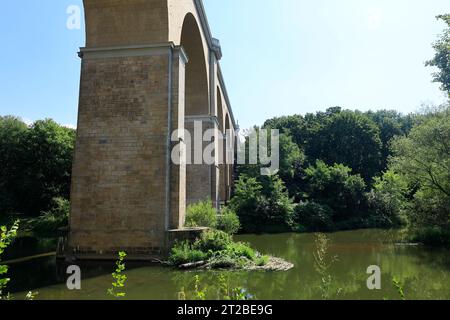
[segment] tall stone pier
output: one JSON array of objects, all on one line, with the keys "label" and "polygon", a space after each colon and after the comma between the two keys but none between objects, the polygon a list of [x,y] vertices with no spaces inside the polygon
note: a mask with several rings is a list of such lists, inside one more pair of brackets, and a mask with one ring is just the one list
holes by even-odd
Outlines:
[{"label": "tall stone pier", "polygon": [[[178,231],[185,236],[184,224],[187,204],[209,199],[217,206],[229,199],[232,180],[232,165],[221,163],[223,152],[220,142],[226,129],[234,133],[236,126],[220,67],[221,51],[220,44],[211,35],[202,2],[197,0],[84,0],[86,27],[86,46],[80,49],[81,71],[77,136],[72,179],[70,224],[66,254],[81,259],[112,259],[121,250],[126,251],[131,259],[149,259],[164,256],[171,240]],[[173,146],[179,145],[182,160],[187,157],[185,129],[193,135],[194,127],[200,125],[202,130],[215,129],[216,163],[188,164],[171,161]],[[176,129],[177,135],[171,136]]]}]

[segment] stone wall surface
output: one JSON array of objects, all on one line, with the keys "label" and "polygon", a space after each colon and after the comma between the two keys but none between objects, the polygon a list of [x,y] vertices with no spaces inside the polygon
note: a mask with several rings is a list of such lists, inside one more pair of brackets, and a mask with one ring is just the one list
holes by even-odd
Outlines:
[{"label": "stone wall surface", "polygon": [[[225,89],[218,81],[218,61],[210,49],[211,35],[205,28],[205,19],[198,0],[84,0],[86,23],[86,48],[82,48],[80,55],[82,59],[77,136],[72,177],[71,213],[67,252],[78,257],[113,257],[122,250],[135,257],[158,257],[167,252],[168,239],[173,242],[173,235],[185,234],[184,225],[187,204],[206,199],[217,200],[228,197],[223,185],[232,183],[223,166],[217,164],[190,165],[173,163],[170,158],[172,148],[179,144],[182,157],[186,154],[184,128],[193,133],[192,116],[202,118],[203,130],[217,127],[219,110],[210,102],[219,99],[223,104],[222,116],[229,116],[231,110],[227,102]],[[177,128],[181,134],[174,141],[170,141],[171,134]]]},{"label": "stone wall surface", "polygon": [[154,56],[150,57],[132,57],[108,59],[83,60],[82,79],[80,91],[79,123],[75,158],[73,170],[71,232],[70,242],[82,251],[113,250],[120,248],[145,248],[151,251],[158,251],[164,237],[165,183],[164,169],[167,135],[167,109],[168,60],[166,56]]}]

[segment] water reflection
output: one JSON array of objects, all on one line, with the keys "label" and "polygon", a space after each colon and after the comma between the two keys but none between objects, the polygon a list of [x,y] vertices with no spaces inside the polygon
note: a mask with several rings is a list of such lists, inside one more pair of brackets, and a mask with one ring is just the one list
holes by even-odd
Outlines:
[{"label": "water reflection", "polygon": [[[337,294],[330,297],[340,299],[400,299],[399,295],[392,283],[394,276],[404,285],[404,291],[407,299],[450,299],[450,256],[448,250],[427,248],[419,246],[401,246],[395,244],[401,235],[394,231],[369,230],[336,233],[328,235],[329,239],[328,255],[338,256],[338,260],[331,264],[328,271],[331,276],[329,291]],[[295,268],[288,272],[185,272],[159,267],[127,263],[127,279],[126,290],[128,299],[177,299],[180,291],[185,290],[188,296],[194,289],[195,275],[200,275],[202,284],[208,287],[208,298],[214,299],[218,289],[218,280],[220,275],[225,275],[230,287],[241,287],[258,299],[322,299],[321,287],[322,277],[315,268],[315,234],[279,234],[277,235],[239,235],[238,240],[248,242],[265,254],[271,254],[287,259],[295,264]],[[11,291],[39,290],[38,299],[107,299],[106,290],[110,285],[114,262],[82,264],[82,291],[68,291],[65,286],[65,265],[56,265],[53,258],[46,258],[11,266]],[[369,291],[366,286],[367,275],[366,270],[369,265],[377,265],[381,267],[382,275],[382,290]]]}]

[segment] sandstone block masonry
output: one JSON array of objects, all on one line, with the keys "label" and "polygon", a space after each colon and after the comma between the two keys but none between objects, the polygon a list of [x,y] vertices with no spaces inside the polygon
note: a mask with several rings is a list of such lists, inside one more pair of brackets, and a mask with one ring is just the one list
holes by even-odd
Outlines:
[{"label": "sandstone block masonry", "polygon": [[[171,161],[172,146],[180,144],[185,149],[183,129],[192,130],[192,120],[204,119],[204,129],[213,128],[237,130],[218,60],[222,57],[219,41],[212,37],[201,0],[83,0],[86,25],[86,47],[80,50],[81,68],[78,126],[72,177],[70,225],[67,240],[62,247],[66,256],[83,259],[114,259],[119,251],[126,251],[129,258],[147,260],[165,255],[170,245],[177,237],[190,238],[184,229],[186,204],[209,198],[216,205],[227,201],[232,178],[223,165],[213,164],[193,166],[178,165]],[[176,130],[180,131],[179,141],[171,142],[171,134]],[[214,140],[220,141],[217,133]]]},{"label": "sandstone block masonry", "polygon": [[[182,227],[185,205],[185,167],[172,165],[170,186],[172,211],[167,218],[166,180],[168,121],[168,104],[172,103],[173,129],[184,129],[184,108],[178,79],[184,63],[179,54],[171,55],[170,51],[177,50],[168,45],[162,52],[155,52],[155,47],[145,51],[134,49],[118,52],[107,50],[86,51],[82,53],[83,60],[82,64],[79,115],[76,149],[73,171],[71,216],[69,244],[71,253],[78,255],[113,255],[124,249],[131,255],[159,256],[164,252],[165,232],[168,228],[174,229]],[[169,67],[175,76],[169,81]],[[173,87],[171,91],[168,87],[170,82]],[[133,52],[135,56],[128,56]]]}]

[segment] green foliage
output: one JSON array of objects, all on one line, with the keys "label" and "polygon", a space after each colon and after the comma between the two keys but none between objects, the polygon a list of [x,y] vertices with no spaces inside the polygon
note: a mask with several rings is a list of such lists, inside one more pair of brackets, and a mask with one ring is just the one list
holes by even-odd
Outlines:
[{"label": "green foliage", "polygon": [[257,266],[264,266],[268,264],[270,259],[269,256],[265,255],[260,255],[262,256],[257,257],[256,262],[255,262]]},{"label": "green foliage", "polygon": [[222,231],[214,230],[210,230],[203,233],[200,239],[195,242],[195,247],[204,252],[208,252],[210,251],[214,252],[226,250],[229,245],[233,242],[232,237],[228,234]]},{"label": "green foliage", "polygon": [[[391,160],[390,168],[399,174],[408,185],[411,194],[406,212],[410,231],[414,233],[420,233],[422,238],[427,234],[433,235],[438,228],[441,235],[450,234],[449,208],[450,204],[450,107],[446,107],[423,118],[422,122],[413,128],[408,136],[395,139],[393,143],[394,156]],[[433,236],[430,240],[435,241]]]},{"label": "green foliage", "polygon": [[[6,226],[0,226],[0,263],[1,261],[1,257],[5,250],[13,241],[16,238],[19,227],[19,221],[16,221],[9,230]],[[8,295],[5,296],[3,292],[10,280],[9,278],[2,278],[8,271],[8,266],[4,265],[0,265],[0,300],[5,299]]]},{"label": "green foliage", "polygon": [[388,163],[388,159],[391,154],[390,146],[393,139],[398,136],[403,136],[407,134],[412,128],[415,116],[409,115],[404,116],[399,113],[395,111],[385,110],[381,110],[374,112],[370,111],[365,114],[376,124],[380,131],[380,138],[382,143],[381,156],[381,163],[380,168],[383,172],[387,169]]},{"label": "green foliage", "polygon": [[117,261],[116,262],[116,268],[112,275],[114,281],[112,283],[112,287],[107,290],[107,294],[115,298],[121,298],[126,296],[126,293],[122,291],[125,286],[125,283],[127,279],[127,277],[123,272],[125,271],[126,267],[124,261],[124,260],[127,255],[125,252],[119,252],[119,256]]},{"label": "green foliage", "polygon": [[241,175],[236,183],[234,196],[230,202],[230,207],[238,214],[244,232],[252,232],[269,231],[275,227],[280,227],[285,230],[291,230],[294,220],[294,207],[293,202],[286,189],[283,182],[278,175],[268,176],[260,176],[258,178],[249,177],[245,175]]},{"label": "green foliage", "polygon": [[320,159],[329,165],[338,164],[342,164],[351,168],[354,172],[359,174],[364,178],[366,182],[370,182],[373,176],[380,170],[381,150],[382,146],[379,129],[373,121],[361,113],[348,111],[342,111],[333,115],[329,119],[317,133],[317,138],[314,142],[313,155],[314,159]]},{"label": "green foliage", "polygon": [[358,175],[353,175],[351,169],[341,164],[336,164],[332,166],[328,166],[322,161],[318,160],[314,166],[311,166],[305,170],[305,181],[307,185],[305,195],[307,199],[325,205],[333,211],[333,222],[339,222],[363,214],[366,205],[364,192],[366,187],[364,180]]},{"label": "green foliage", "polygon": [[41,237],[56,237],[57,235],[58,229],[68,226],[68,222],[70,209],[70,203],[67,199],[61,198],[54,198],[52,207],[49,211],[43,212],[38,218],[31,219],[30,224],[32,231],[37,235]]},{"label": "green foliage", "polygon": [[199,275],[194,275],[192,299],[190,294],[185,292],[184,287],[179,294],[179,300],[193,300],[202,301],[207,300],[207,295],[210,296],[213,294],[215,299],[220,300],[229,301],[250,300],[254,297],[246,291],[243,287],[234,287],[230,286],[229,280],[221,273],[214,282],[217,283],[217,287],[210,287],[203,285],[201,279]]},{"label": "green foliage", "polygon": [[331,290],[332,278],[330,271],[330,269],[337,260],[337,256],[330,256],[329,251],[329,246],[330,240],[325,234],[319,233],[316,236],[315,244],[314,261],[314,265],[316,272],[321,276],[319,290],[320,288],[322,299],[325,300],[330,299],[332,294]]},{"label": "green foliage", "polygon": [[200,289],[200,278],[197,274],[195,277],[195,300],[202,300],[200,301],[206,300],[206,288],[204,289]]},{"label": "green foliage", "polygon": [[[295,222],[294,230],[303,231],[327,231],[342,228],[346,229],[368,227],[391,227],[403,223],[401,212],[404,206],[399,204],[401,199],[398,192],[388,195],[388,188],[369,191],[376,176],[381,176],[387,167],[391,144],[395,137],[406,135],[417,121],[417,115],[403,116],[397,112],[385,110],[363,113],[334,107],[322,112],[302,116],[296,115],[270,119],[263,125],[264,129],[279,129],[283,137],[289,137],[280,146],[282,157],[300,159],[293,163],[289,161],[283,165],[291,168],[280,169],[279,176],[296,203],[294,216]],[[263,226],[268,224],[265,218],[266,185],[257,170],[252,170],[247,166],[238,166],[239,178],[236,185],[235,195],[232,204],[240,217],[244,232],[268,231]],[[297,144],[298,148],[290,148],[291,143]],[[284,223],[284,230],[288,224],[292,228],[292,223]],[[272,230],[282,231],[283,229],[272,227]]]},{"label": "green foliage", "polygon": [[20,183],[23,179],[24,161],[24,151],[27,131],[28,129],[25,123],[18,118],[10,116],[0,117],[0,198],[0,213],[8,213],[17,211],[20,201],[25,198],[22,195],[22,189]]},{"label": "green foliage", "polygon": [[392,283],[393,285],[396,289],[399,295],[401,300],[406,300],[406,298],[404,292],[403,285],[399,282],[401,281],[397,280],[395,277],[392,279]]},{"label": "green foliage", "polygon": [[[279,136],[279,158],[280,162],[279,175],[285,179],[293,178],[297,168],[299,168],[306,158],[297,144],[293,142],[292,138],[286,134],[280,133]],[[260,146],[259,140],[263,133],[259,127],[255,127],[247,134],[245,143],[246,149],[246,158],[249,159],[249,144],[250,136],[254,137],[258,146],[263,148],[263,150],[269,154],[271,153],[271,135],[269,130],[266,131],[266,137],[268,146]],[[251,165],[241,165],[238,169],[240,174],[247,174],[253,176],[259,175],[264,166],[261,164],[253,164]],[[260,163],[260,153],[258,153],[258,163]]]},{"label": "green foliage", "polygon": [[192,244],[188,242],[179,242],[174,245],[171,250],[171,255],[170,253],[169,261],[172,265],[176,265],[176,266],[195,262],[204,261],[208,258],[208,254],[202,251],[193,248]]},{"label": "green foliage", "polygon": [[450,246],[450,230],[446,229],[439,226],[415,226],[410,228],[411,235],[411,240],[416,242],[423,243],[433,246]]},{"label": "green foliage", "polygon": [[227,251],[236,256],[246,258],[252,261],[256,261],[257,253],[251,248],[249,244],[244,243],[240,242],[236,242],[231,244],[227,247]]},{"label": "green foliage", "polygon": [[51,120],[36,121],[30,128],[18,118],[8,116],[0,118],[0,162],[2,166],[0,170],[0,213],[24,213],[30,215],[36,215],[43,211],[50,210],[53,198],[58,197],[69,198],[72,163],[72,157],[75,140],[75,131],[61,126]]},{"label": "green foliage", "polygon": [[243,231],[254,231],[257,227],[255,222],[260,221],[258,204],[263,201],[262,186],[255,177],[249,177],[245,175],[241,175],[235,185],[234,195],[230,202],[230,206],[238,215],[243,227]]},{"label": "green foliage", "polygon": [[220,274],[218,279],[221,297],[221,300],[230,301],[241,301],[250,300],[252,297],[245,289],[241,287],[231,288],[230,287],[229,283],[223,274]]},{"label": "green foliage", "polygon": [[433,74],[434,82],[439,82],[442,86],[441,85],[442,90],[447,92],[450,98],[450,14],[436,16],[438,20],[441,20],[447,24],[447,27],[444,31],[440,38],[434,43],[433,47],[436,52],[434,58],[426,63],[427,66],[437,67],[439,71]]},{"label": "green foliage", "polygon": [[372,190],[368,195],[369,207],[373,216],[374,221],[372,225],[380,227],[397,227],[405,224],[404,212],[406,208],[406,198],[408,190],[407,185],[401,176],[392,171],[386,171],[382,177],[375,177]]},{"label": "green foliage", "polygon": [[306,231],[313,232],[322,231],[322,232],[334,230],[335,227],[332,219],[334,214],[332,209],[326,205],[323,205],[315,202],[311,202],[307,201],[299,204],[296,208],[296,218],[300,228]]},{"label": "green foliage", "polygon": [[225,232],[231,235],[238,233],[241,227],[240,221],[235,211],[227,207],[226,207],[221,210],[220,214],[217,218],[217,229]]},{"label": "green foliage", "polygon": [[201,201],[197,203],[189,205],[187,209],[186,220],[186,227],[203,227],[216,228],[217,224],[217,210],[212,206],[212,202],[208,200],[204,201]]},{"label": "green foliage", "polygon": [[247,244],[239,242],[234,242],[231,236],[224,232],[216,230],[211,230],[203,233],[201,237],[192,243],[187,241],[176,243],[173,247],[168,261],[173,265],[177,266],[189,263],[204,262],[212,269],[223,268],[240,268],[251,262],[256,263],[261,256]]},{"label": "green foliage", "polygon": [[233,241],[230,235],[222,231],[214,230],[210,230],[203,233],[202,236],[193,243],[186,241],[176,243],[171,250],[171,253],[169,258],[169,262],[174,265],[180,265],[194,262],[205,261],[212,257],[215,253],[226,251]]},{"label": "green foliage", "polygon": [[[257,166],[238,166],[239,175],[231,205],[240,217],[244,232],[280,231],[292,229],[302,231],[322,231],[374,227],[398,227],[407,224],[412,233],[423,238],[428,234],[432,243],[449,233],[450,181],[450,160],[449,153],[450,129],[449,106],[419,114],[402,115],[397,112],[385,110],[364,113],[336,108],[314,114],[288,116],[267,120],[263,128],[280,130],[285,139],[284,157],[298,159],[300,153],[305,161],[288,161],[280,172],[281,183],[266,177],[261,177]],[[295,214],[291,214],[293,201],[284,192],[285,186],[295,202]],[[298,148],[289,147],[293,142]]]},{"label": "green foliage", "polygon": [[212,254],[208,261],[208,267],[211,269],[241,269],[250,264],[249,260],[244,257],[236,255],[234,252],[227,250],[218,252]]}]

